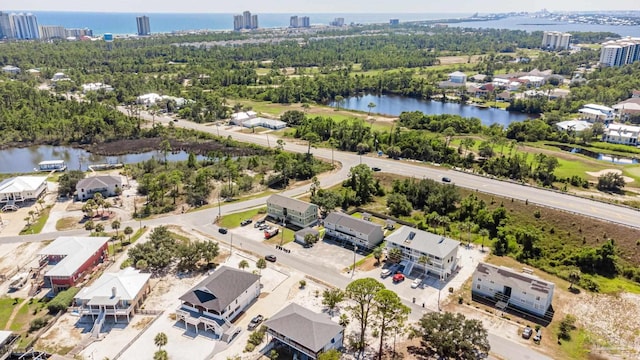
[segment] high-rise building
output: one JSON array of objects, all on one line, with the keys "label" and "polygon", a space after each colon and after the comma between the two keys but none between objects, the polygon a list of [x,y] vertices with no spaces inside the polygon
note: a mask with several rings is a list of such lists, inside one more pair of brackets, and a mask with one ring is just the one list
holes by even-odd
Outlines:
[{"label": "high-rise building", "polygon": [[242,15],[234,15],[233,19],[234,23],[233,27],[235,31],[238,31],[244,28],[244,19]]},{"label": "high-rise building", "polygon": [[344,26],[344,18],[340,17],[339,18],[335,18],[334,20],[330,22],[330,26],[333,26],[340,27]]},{"label": "high-rise building", "polygon": [[541,47],[544,49],[557,50],[564,50],[569,48],[570,42],[572,35],[568,33],[564,33],[556,31],[544,31],[543,36]]},{"label": "high-rise building", "polygon": [[395,26],[399,25],[400,21],[399,19],[395,18],[394,19],[390,19],[390,24],[391,26]]},{"label": "high-rise building", "polygon": [[91,29],[87,28],[71,28],[69,29],[65,29],[65,37],[71,37],[80,38],[84,36],[87,36],[92,37],[93,33]]},{"label": "high-rise building", "polygon": [[0,39],[6,38],[7,39],[11,39],[15,36],[14,35],[12,30],[11,21],[8,13],[4,12],[0,12]]},{"label": "high-rise building", "polygon": [[37,20],[36,16],[30,13],[25,14],[23,13],[16,14],[14,13],[10,15],[11,25],[15,38],[24,40],[31,39],[39,39],[39,34]]},{"label": "high-rise building", "polygon": [[238,31],[242,29],[258,29],[258,15],[252,15],[250,11],[244,11],[242,15],[234,15],[233,19],[234,23],[234,30]]},{"label": "high-rise building", "polygon": [[299,27],[298,22],[299,21],[298,16],[291,16],[290,19],[290,26],[291,28],[295,28]]},{"label": "high-rise building", "polygon": [[301,19],[301,26],[307,28],[311,27],[310,26],[310,18],[307,16],[303,16]]},{"label": "high-rise building", "polygon": [[57,25],[40,25],[39,28],[40,39],[62,39],[66,38],[66,32],[64,27]]},{"label": "high-rise building", "polygon": [[310,20],[308,16],[304,16],[300,17],[296,16],[291,16],[290,19],[290,27],[293,28],[300,28],[304,27],[306,28],[310,27]]},{"label": "high-rise building", "polygon": [[145,16],[138,16],[137,18],[136,16],[137,30],[137,34],[140,36],[146,36],[150,35],[151,31],[150,30],[150,24],[149,17]]},{"label": "high-rise building", "polygon": [[632,63],[636,61],[640,61],[640,38],[634,38],[628,37],[622,39],[614,40],[603,43],[601,48],[600,61],[601,66],[608,66],[612,67],[617,66],[621,66]]}]

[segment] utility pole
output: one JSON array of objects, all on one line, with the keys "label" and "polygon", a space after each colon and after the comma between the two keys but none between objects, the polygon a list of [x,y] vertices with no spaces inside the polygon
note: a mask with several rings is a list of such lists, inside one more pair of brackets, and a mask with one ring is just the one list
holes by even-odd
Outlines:
[{"label": "utility pole", "polygon": [[358,248],[357,245],[354,245],[354,250],[353,255],[354,253],[353,261],[353,265],[352,269],[351,278],[353,278],[355,272],[356,262],[356,253]]}]

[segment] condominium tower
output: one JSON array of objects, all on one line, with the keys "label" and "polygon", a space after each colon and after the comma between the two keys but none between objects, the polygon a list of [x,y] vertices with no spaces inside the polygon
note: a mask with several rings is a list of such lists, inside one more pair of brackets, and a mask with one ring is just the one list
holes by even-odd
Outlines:
[{"label": "condominium tower", "polygon": [[240,15],[234,15],[233,19],[234,25],[234,30],[237,31],[244,29],[258,29],[258,15],[252,15],[250,11],[245,11]]},{"label": "condominium tower", "polygon": [[569,48],[570,42],[572,35],[568,33],[564,33],[556,31],[545,31],[543,34],[542,45],[540,46],[544,49],[555,50],[564,50]]},{"label": "condominium tower", "polygon": [[310,20],[308,16],[304,16],[300,17],[296,16],[291,16],[290,19],[290,27],[293,28],[306,28],[310,27]]},{"label": "condominium tower", "polygon": [[12,30],[10,17],[8,13],[0,11],[0,39],[6,38],[9,39],[13,38],[13,32]]},{"label": "condominium tower", "polygon": [[634,38],[628,37],[621,39],[609,41],[602,44],[600,59],[600,65],[613,67],[626,65],[634,62],[640,60],[640,38]]},{"label": "condominium tower", "polygon": [[16,13],[10,15],[10,19],[12,31],[15,38],[25,40],[30,39],[39,39],[39,32],[37,20],[36,16],[30,13],[24,14],[25,13],[14,14]]},{"label": "condominium tower", "polygon": [[136,16],[137,30],[137,34],[140,36],[146,36],[150,35],[151,31],[150,30],[150,24],[149,17],[145,16],[138,16],[137,18]]}]

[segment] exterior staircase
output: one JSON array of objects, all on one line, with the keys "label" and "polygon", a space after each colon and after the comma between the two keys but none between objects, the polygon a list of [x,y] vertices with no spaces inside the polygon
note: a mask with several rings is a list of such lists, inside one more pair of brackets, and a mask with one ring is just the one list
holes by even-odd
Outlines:
[{"label": "exterior staircase", "polygon": [[106,317],[106,313],[103,309],[94,323],[94,324],[91,331],[91,338],[99,338],[100,333]]}]

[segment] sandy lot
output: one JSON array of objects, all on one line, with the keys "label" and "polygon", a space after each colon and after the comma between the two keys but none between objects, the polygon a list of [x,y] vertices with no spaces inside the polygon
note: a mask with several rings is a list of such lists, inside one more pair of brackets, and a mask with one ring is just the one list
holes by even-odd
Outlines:
[{"label": "sandy lot", "polygon": [[[606,169],[596,172],[587,172],[585,173],[589,175],[597,178],[607,173],[623,174],[622,173],[622,171],[618,169]],[[630,183],[634,181],[634,179],[626,176],[623,176],[623,178],[626,183]]]}]

